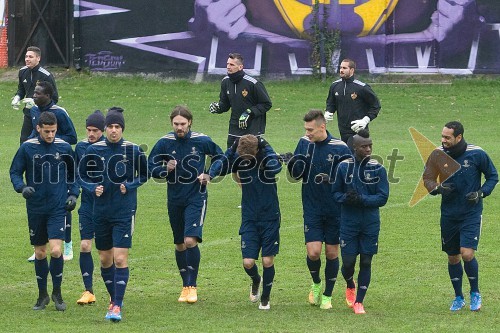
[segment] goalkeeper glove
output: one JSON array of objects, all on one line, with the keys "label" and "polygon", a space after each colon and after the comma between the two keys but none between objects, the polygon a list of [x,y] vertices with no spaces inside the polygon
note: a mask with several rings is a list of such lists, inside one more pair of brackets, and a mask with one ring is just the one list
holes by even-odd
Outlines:
[{"label": "goalkeeper glove", "polygon": [[447,184],[441,183],[440,185],[436,186],[436,188],[430,192],[431,195],[435,195],[440,194],[444,196],[448,195],[449,194],[455,190],[455,185],[452,183],[445,183]]},{"label": "goalkeeper glove", "polygon": [[17,95],[16,95],[12,98],[11,105],[12,106],[14,110],[19,110],[20,104],[20,97]]},{"label": "goalkeeper glove", "polygon": [[66,211],[68,211],[69,212],[74,210],[76,206],[76,202],[77,200],[76,196],[72,195],[69,195],[66,201],[65,206]]},{"label": "goalkeeper glove", "polygon": [[219,104],[218,102],[212,102],[209,107],[209,109],[210,113],[214,114],[216,113],[220,113],[220,109]]},{"label": "goalkeeper glove", "polygon": [[21,103],[25,103],[25,107],[28,109],[31,109],[34,105],[35,107],[35,103],[33,99],[34,98],[25,98],[21,100]]},{"label": "goalkeeper glove", "polygon": [[327,121],[332,121],[333,119],[333,117],[334,113],[327,111],[325,111],[324,116],[326,121],[329,122]]},{"label": "goalkeeper glove", "polygon": [[351,122],[351,129],[355,132],[357,133],[360,130],[366,128],[366,127],[370,121],[370,117],[366,116],[361,119],[356,120]]},{"label": "goalkeeper glove", "polygon": [[33,187],[29,186],[24,186],[22,190],[22,196],[26,199],[27,199],[31,198],[34,193],[35,193],[35,189]]},{"label": "goalkeeper glove", "polygon": [[250,109],[246,109],[241,115],[239,119],[239,128],[241,129],[245,129],[247,128],[249,119],[251,114],[251,110]]},{"label": "goalkeeper glove", "polygon": [[466,198],[470,204],[476,204],[480,201],[483,196],[483,192],[481,190],[477,190],[479,191],[471,192],[467,193],[465,197],[467,197]]}]

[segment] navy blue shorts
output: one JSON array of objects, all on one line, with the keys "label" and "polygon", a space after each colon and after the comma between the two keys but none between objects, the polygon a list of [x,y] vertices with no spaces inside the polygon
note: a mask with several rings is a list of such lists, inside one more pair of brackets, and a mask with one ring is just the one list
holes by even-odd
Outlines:
[{"label": "navy blue shorts", "polygon": [[254,259],[258,260],[260,249],[262,257],[269,257],[277,255],[279,252],[279,247],[280,235],[279,231],[280,227],[280,218],[272,221],[253,222],[255,221],[243,221],[239,231],[241,238],[241,249],[243,258]]},{"label": "navy blue shorts", "polygon": [[79,212],[79,227],[80,235],[82,240],[89,240],[93,239],[95,235],[94,232],[94,223],[92,213],[86,212]]},{"label": "navy blue shorts", "polygon": [[354,221],[350,220],[348,221],[342,220],[340,228],[340,246],[343,254],[354,255],[362,254],[373,255],[378,252],[378,239],[380,231],[380,221]]},{"label": "navy blue shorts", "polygon": [[135,213],[127,218],[116,219],[96,216],[94,221],[95,235],[95,239],[96,249],[104,251],[109,250],[115,247],[118,248],[132,248],[132,237],[134,229],[135,219]]},{"label": "navy blue shorts", "polygon": [[336,216],[318,216],[304,215],[304,234],[306,243],[313,242],[323,242],[330,245],[334,245],[339,244],[340,226],[340,217]]},{"label": "navy blue shorts", "polygon": [[31,245],[38,246],[46,245],[49,239],[65,239],[66,215],[66,211],[62,210],[52,214],[42,214],[28,213],[28,223]]},{"label": "navy blue shorts", "polygon": [[202,234],[204,221],[206,214],[207,200],[206,200],[191,203],[186,206],[182,205],[168,204],[168,211],[169,219],[172,231],[173,232],[174,244],[184,244],[184,237],[196,237],[201,244],[202,240]]},{"label": "navy blue shorts", "polygon": [[440,222],[441,228],[442,250],[449,255],[455,255],[460,254],[460,247],[476,249],[477,250],[481,232],[482,220],[482,216],[480,215],[471,218],[461,219],[449,219],[442,216]]}]

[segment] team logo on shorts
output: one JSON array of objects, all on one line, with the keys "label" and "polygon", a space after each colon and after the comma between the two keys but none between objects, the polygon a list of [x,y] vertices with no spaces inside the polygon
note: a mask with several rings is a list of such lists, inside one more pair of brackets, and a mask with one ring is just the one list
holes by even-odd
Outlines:
[{"label": "team logo on shorts", "polygon": [[306,225],[304,225],[304,231],[306,234],[309,230],[308,226]]},{"label": "team logo on shorts", "polygon": [[248,91],[245,89],[243,89],[242,94],[243,97],[246,97],[248,95]]},{"label": "team logo on shorts", "polygon": [[241,248],[244,249],[246,248],[246,245],[244,241],[241,241]]},{"label": "team logo on shorts", "polygon": [[354,100],[357,98],[357,94],[355,92],[351,94],[351,99]]}]

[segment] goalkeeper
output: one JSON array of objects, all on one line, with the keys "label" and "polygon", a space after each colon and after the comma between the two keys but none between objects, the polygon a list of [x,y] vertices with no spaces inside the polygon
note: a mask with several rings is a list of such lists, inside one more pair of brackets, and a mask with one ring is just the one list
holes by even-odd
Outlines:
[{"label": "goalkeeper", "polygon": [[341,61],[340,70],[340,79],[333,82],[330,88],[326,103],[325,117],[327,121],[333,120],[333,114],[337,112],[338,127],[342,141],[346,142],[361,129],[368,129],[368,125],[372,120],[376,118],[381,108],[380,103],[378,98],[369,85],[354,78],[354,74],[356,65],[354,61],[350,59],[345,59]]},{"label": "goalkeeper", "polygon": [[22,104],[26,104],[23,107],[24,119],[21,131],[20,140],[21,144],[28,139],[28,137],[33,130],[32,119],[30,115],[30,108],[34,105],[32,100],[35,87],[38,82],[45,81],[49,82],[53,87],[54,92],[51,99],[57,104],[59,98],[54,78],[52,74],[44,68],[40,66],[41,50],[37,47],[31,46],[27,48],[25,56],[25,66],[20,69],[18,75],[18,89],[15,95],[12,99],[11,104],[15,110],[19,110]]},{"label": "goalkeeper", "polygon": [[222,113],[226,112],[231,108],[231,114],[229,122],[229,130],[227,142],[227,148],[231,147],[236,138],[246,134],[252,134],[258,137],[264,135],[266,124],[266,113],[272,106],[270,98],[263,83],[246,74],[243,68],[243,57],[237,53],[230,53],[227,62],[227,74],[222,81],[219,102],[214,102],[210,104],[209,109],[211,113]]}]

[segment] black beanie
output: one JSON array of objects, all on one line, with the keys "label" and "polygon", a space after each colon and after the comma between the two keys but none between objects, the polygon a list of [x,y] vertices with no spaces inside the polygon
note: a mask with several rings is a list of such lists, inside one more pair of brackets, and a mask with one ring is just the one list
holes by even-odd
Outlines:
[{"label": "black beanie", "polygon": [[125,128],[125,123],[123,113],[124,110],[120,107],[112,107],[108,109],[108,112],[105,121],[105,125],[107,126],[111,124],[117,124],[121,126],[123,131]]},{"label": "black beanie", "polygon": [[86,120],[86,127],[92,126],[97,128],[102,131],[104,131],[105,125],[105,118],[103,114],[100,110],[96,110],[94,113],[90,114]]}]

